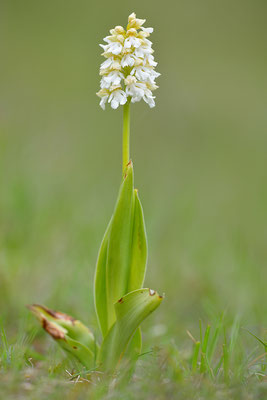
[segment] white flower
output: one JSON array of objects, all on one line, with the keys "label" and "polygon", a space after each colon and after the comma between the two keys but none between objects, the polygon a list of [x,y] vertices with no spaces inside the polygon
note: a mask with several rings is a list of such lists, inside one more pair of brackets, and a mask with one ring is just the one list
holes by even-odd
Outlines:
[{"label": "white flower", "polygon": [[139,101],[143,98],[145,94],[145,90],[146,86],[144,83],[140,82],[135,82],[137,83],[133,83],[130,85],[126,86],[126,92],[127,96],[131,96],[132,100],[130,100],[134,103]]},{"label": "white flower", "polygon": [[149,105],[150,108],[153,108],[155,105],[155,100],[154,102],[155,96],[152,95],[152,91],[147,87],[145,90],[145,93],[143,98],[145,102]]},{"label": "white flower", "polygon": [[130,46],[137,48],[141,46],[141,40],[133,36],[131,36],[127,38],[124,43],[124,47],[125,49],[130,48],[132,47]]},{"label": "white flower", "polygon": [[124,68],[128,66],[132,67],[133,66],[135,62],[136,56],[135,56],[132,54],[127,54],[123,56],[121,62],[121,66]]},{"label": "white flower", "polygon": [[101,65],[100,67],[100,71],[106,69],[110,67],[114,61],[113,57],[106,59]]},{"label": "white flower", "polygon": [[137,19],[135,13],[132,13],[128,18],[128,23],[127,30],[131,29],[133,28],[138,29],[147,21],[144,19]]},{"label": "white flower", "polygon": [[121,43],[117,42],[112,42],[106,45],[101,45],[100,43],[100,46],[104,49],[104,53],[109,54],[107,53],[111,53],[115,55],[119,55],[121,52],[123,47]]},{"label": "white flower", "polygon": [[121,63],[117,60],[116,60],[112,57],[110,57],[103,62],[100,67],[100,75],[105,74],[105,72],[107,69],[109,73],[109,70],[115,70],[120,71],[121,69]]},{"label": "white flower", "polygon": [[152,95],[152,89],[157,89],[156,85],[152,86],[142,82],[138,82],[136,78],[134,76],[130,75],[125,80],[126,90],[126,94],[127,96],[131,96],[133,104],[134,103],[139,101],[143,98],[144,100],[151,108],[155,106],[155,104],[154,100],[155,96]]},{"label": "white flower", "polygon": [[107,59],[100,65],[100,70],[101,80],[100,84],[101,90],[96,94],[101,98],[100,105],[104,110],[106,102],[110,103],[112,108],[115,109],[126,103],[128,99],[133,103],[143,100],[151,107],[155,106],[155,97],[151,92],[159,87],[155,84],[155,79],[161,75],[154,70],[157,64],[154,59],[152,46],[152,42],[148,38],[153,31],[153,28],[148,28],[142,27],[146,20],[138,19],[133,12],[128,19],[128,24],[126,30],[122,26],[118,26],[110,30],[110,35],[104,38],[105,44],[100,45],[104,51],[103,55]]},{"label": "white flower", "polygon": [[150,65],[148,66],[156,67],[158,63],[154,61],[154,56],[150,54],[146,54],[148,55],[145,55],[144,59],[144,63]]},{"label": "white flower", "polygon": [[134,67],[131,72],[131,75],[134,75],[135,73],[136,78],[140,81],[145,81],[145,82],[150,80],[150,77],[151,73],[150,69],[146,67],[141,65],[141,66]]},{"label": "white flower", "polygon": [[107,101],[109,96],[109,92],[105,89],[101,89],[97,94],[101,99],[100,101],[100,105],[103,110],[105,110],[105,105]]},{"label": "white flower", "polygon": [[153,28],[149,27],[151,28],[147,28],[141,27],[142,31],[149,34],[153,33]]},{"label": "white flower", "polygon": [[114,109],[117,109],[119,105],[124,105],[127,101],[127,97],[125,92],[119,87],[113,89],[109,97],[108,102],[111,103],[111,107]]},{"label": "white flower", "polygon": [[134,53],[138,58],[142,58],[144,59],[147,55],[151,55],[154,51],[153,50],[150,46],[145,46],[144,45],[140,46],[141,47],[135,49]]},{"label": "white flower", "polygon": [[119,85],[121,81],[124,77],[122,73],[118,71],[111,71],[109,74],[102,77],[101,82],[100,84],[101,88],[106,88],[108,89],[111,85],[115,86]]}]

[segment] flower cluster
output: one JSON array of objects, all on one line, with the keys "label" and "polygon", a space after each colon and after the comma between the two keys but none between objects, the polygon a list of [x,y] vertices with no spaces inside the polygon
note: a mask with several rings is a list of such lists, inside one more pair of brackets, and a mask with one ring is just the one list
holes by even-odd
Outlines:
[{"label": "flower cluster", "polygon": [[152,91],[159,87],[155,84],[155,80],[160,74],[153,69],[158,64],[154,61],[152,43],[148,38],[153,31],[153,28],[145,28],[141,25],[145,24],[145,20],[137,19],[133,12],[128,19],[127,30],[120,26],[110,30],[110,35],[103,39],[108,44],[100,45],[104,51],[102,55],[107,59],[100,66],[101,83],[100,84],[101,88],[97,95],[101,98],[100,105],[104,110],[106,102],[111,103],[112,109],[117,109],[119,105],[124,105],[129,98],[132,103],[140,101],[142,99],[151,107],[155,106],[154,97]]}]

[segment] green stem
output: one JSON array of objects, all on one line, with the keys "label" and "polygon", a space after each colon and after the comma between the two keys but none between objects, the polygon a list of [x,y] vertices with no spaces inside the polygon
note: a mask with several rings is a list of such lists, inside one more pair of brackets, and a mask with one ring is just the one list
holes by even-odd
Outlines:
[{"label": "green stem", "polygon": [[128,100],[127,102],[123,107],[123,149],[122,172],[124,173],[126,166],[129,162],[130,158],[130,103]]}]

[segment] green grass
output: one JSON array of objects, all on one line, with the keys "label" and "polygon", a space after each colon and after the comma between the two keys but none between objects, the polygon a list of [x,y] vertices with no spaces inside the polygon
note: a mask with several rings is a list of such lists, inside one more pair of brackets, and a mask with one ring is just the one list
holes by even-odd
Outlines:
[{"label": "green grass", "polygon": [[[167,8],[165,2],[155,0],[137,1],[133,10],[126,3],[118,7],[107,1],[97,3],[93,6],[86,0],[47,2],[30,0],[26,2],[8,1],[1,8],[2,66],[0,98],[0,353],[0,399],[92,399],[265,400],[267,393],[266,363],[267,319],[266,307],[267,251],[266,82],[266,2],[245,0],[217,2],[209,0],[177,1]],[[79,318],[97,334],[98,330],[93,301],[93,280],[98,248],[114,206],[120,182],[122,112],[101,111],[95,94],[99,85],[100,42],[112,25],[121,24],[132,10],[156,29],[152,36],[160,77],[155,110],[136,103],[132,113],[131,154],[134,162],[135,180],[144,209],[148,236],[148,273],[144,284],[166,295],[161,307],[143,324],[144,348],[132,381],[113,388],[106,394],[106,385],[96,373],[78,378],[81,366],[69,361],[52,340],[41,330],[26,308],[26,304],[41,303]]]},{"label": "green grass", "polygon": [[[9,344],[3,329],[1,335],[1,397],[16,398],[18,392],[21,399],[47,398],[48,395],[55,399],[59,396],[66,396],[70,399],[81,399],[85,396],[94,399],[134,399],[138,397],[142,399],[153,398],[162,399],[167,398],[188,399],[212,398],[225,399],[264,399],[267,393],[266,356],[266,345],[261,341],[262,347],[257,346],[257,342],[249,342],[249,335],[240,328],[240,320],[228,321],[226,317],[221,317],[212,325],[204,327],[201,321],[197,339],[188,331],[189,341],[184,338],[184,342],[177,344],[173,338],[164,337],[162,346],[155,346],[140,356],[135,373],[130,383],[122,381],[118,375],[117,381],[107,381],[106,377],[96,371],[87,371],[80,365],[65,358],[55,345],[45,343],[44,337],[39,344],[38,336],[22,334],[16,344]],[[45,354],[35,351],[33,344],[46,348]]]}]

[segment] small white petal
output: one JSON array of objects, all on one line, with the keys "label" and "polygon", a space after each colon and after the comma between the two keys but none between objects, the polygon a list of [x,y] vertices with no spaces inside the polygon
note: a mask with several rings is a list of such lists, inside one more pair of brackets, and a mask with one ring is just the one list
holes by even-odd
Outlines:
[{"label": "small white petal", "polygon": [[103,110],[105,110],[105,105],[108,98],[108,96],[104,97],[103,97],[100,102],[100,105]]},{"label": "small white petal", "polygon": [[103,48],[104,50],[105,52],[108,47],[108,45],[99,44],[99,46]]},{"label": "small white petal", "polygon": [[111,106],[113,109],[117,109],[119,105],[119,101],[118,103],[117,99],[113,99],[111,102]]},{"label": "small white petal", "polygon": [[135,62],[135,56],[131,54],[128,54],[124,56],[123,57],[121,61],[121,65],[124,69],[127,66],[133,66]]},{"label": "small white petal", "polygon": [[145,32],[150,34],[154,32],[153,31],[154,29],[150,27],[146,28],[142,27],[140,28]]},{"label": "small white petal", "polygon": [[101,70],[109,68],[112,64],[114,60],[113,57],[107,59],[101,64],[100,68]]}]

